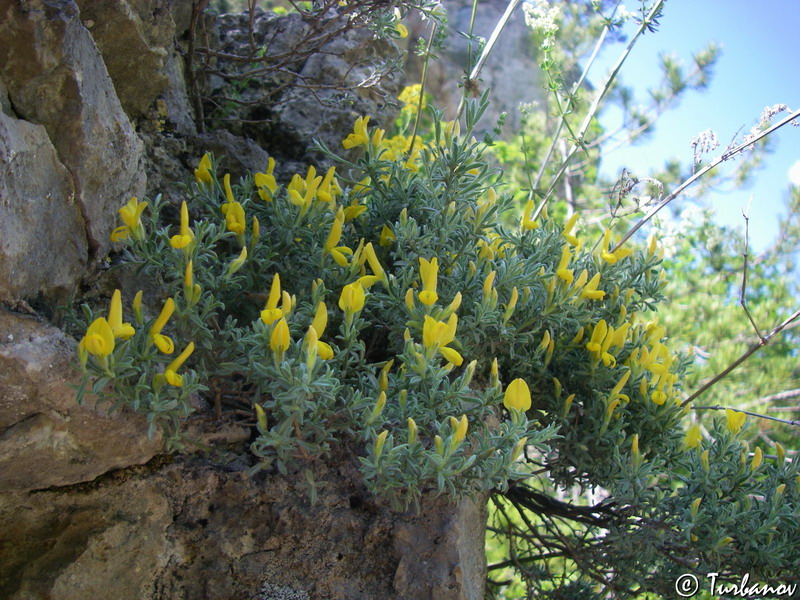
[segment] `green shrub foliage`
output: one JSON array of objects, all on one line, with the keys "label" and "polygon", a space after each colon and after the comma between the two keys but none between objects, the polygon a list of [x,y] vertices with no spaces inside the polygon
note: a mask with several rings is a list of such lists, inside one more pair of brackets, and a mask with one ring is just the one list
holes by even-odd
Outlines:
[{"label": "green shrub foliage", "polygon": [[[275,180],[272,160],[264,171],[234,182],[217,172],[214,157],[203,156],[178,217],[158,198],[146,203],[133,199],[120,212],[124,224],[114,232],[124,263],[135,266],[160,283],[165,294],[148,319],[139,294],[132,303],[116,292],[107,313],[85,308],[86,334],[79,345],[86,392],[147,415],[153,436],[160,427],[173,447],[181,446],[181,425],[203,398],[218,407],[249,410],[256,430],[251,447],[257,468],[306,473],[312,498],[317,492],[307,461],[328,456],[336,444],[352,448],[368,487],[400,509],[416,505],[426,490],[456,496],[498,490],[517,502],[497,501],[495,531],[519,526],[537,495],[518,481],[535,473],[560,489],[604,489],[608,500],[591,510],[570,529],[525,520],[528,534],[516,539],[516,566],[533,587],[589,590],[599,580],[618,592],[664,588],[674,572],[747,569],[754,575],[775,575],[798,550],[793,508],[798,499],[797,464],[751,456],[740,436],[742,413],[733,413],[705,438],[694,428],[684,435],[681,379],[689,360],[666,347],[666,332],[652,313],[666,283],[656,241],[614,250],[614,233],[590,228],[576,213],[563,223],[545,215],[533,221],[531,204],[517,219],[500,175],[483,157],[491,140],[476,141],[471,130],[488,102],[485,97],[468,104],[464,136],[432,110],[430,139],[390,137],[360,116],[342,146],[358,159],[347,160],[326,147],[319,149],[334,166],[324,172],[311,167],[283,186]],[[574,545],[559,563],[543,562],[548,539]],[[593,561],[576,575],[570,561],[581,555]]]}]

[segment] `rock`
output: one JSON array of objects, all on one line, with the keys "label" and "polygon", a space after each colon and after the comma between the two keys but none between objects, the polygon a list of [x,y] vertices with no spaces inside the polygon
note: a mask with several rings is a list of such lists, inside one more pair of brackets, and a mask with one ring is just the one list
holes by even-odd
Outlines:
[{"label": "rock", "polygon": [[159,118],[156,99],[161,99],[166,119],[170,128],[186,133],[192,133],[194,128],[189,101],[183,76],[183,62],[175,47],[176,38],[185,28],[179,32],[173,17],[173,6],[179,4],[186,6],[191,3],[166,0],[76,0],[80,10],[81,21],[90,32],[100,51],[123,109],[130,119]]},{"label": "rock", "polygon": [[[530,28],[526,26],[521,3],[508,22],[479,76],[480,92],[491,87],[490,106],[480,122],[481,130],[490,131],[502,113],[507,112],[508,118],[504,131],[505,138],[519,131],[520,119],[519,104],[543,100],[544,91]],[[468,32],[473,2],[465,0],[445,0],[443,4],[448,12],[448,35],[445,48],[438,60],[430,61],[426,89],[430,93],[437,108],[444,110],[446,119],[452,119],[463,94],[463,80],[468,57],[468,41],[457,32]],[[503,0],[489,0],[478,3],[473,31],[475,35],[488,39],[509,3]],[[421,82],[422,60],[410,52],[406,66],[406,80],[410,83]],[[410,21],[410,38],[429,36],[429,24],[417,18]]]},{"label": "rock", "polygon": [[0,405],[0,491],[26,491],[66,485],[91,480],[108,471],[146,462],[161,450],[161,439],[147,440],[145,417],[118,411],[112,415],[89,404],[77,405],[74,386],[79,383],[80,377],[73,367],[76,354],[75,342],[59,330],[34,319],[0,309]]},{"label": "rock", "polygon": [[80,278],[87,264],[88,250],[83,216],[75,199],[76,192],[71,175],[60,161],[44,127],[0,113],[0,302],[11,303],[20,298],[34,298],[41,294],[51,300],[66,297]]},{"label": "rock", "polygon": [[322,485],[316,505],[310,504],[299,474],[248,477],[244,472],[197,457],[179,457],[171,461],[152,461],[67,490],[53,489],[25,496],[0,494],[0,552],[10,547],[9,540],[25,540],[0,561],[0,596],[14,600],[41,596],[57,600],[107,597],[115,600],[193,598],[220,600],[255,598],[266,600],[360,600],[374,597],[389,600],[477,600],[483,598],[483,541],[485,517],[480,500],[452,505],[445,499],[423,498],[421,514],[396,514],[366,493],[351,457],[336,456],[337,467],[314,466],[315,477]]},{"label": "rock", "polygon": [[[372,115],[371,124],[390,127],[397,114],[396,97],[400,90],[400,73],[378,79],[374,76],[379,61],[397,54],[397,49],[387,42],[373,40],[371,32],[363,29],[348,30],[334,36],[309,55],[303,54],[308,50],[297,42],[311,34],[311,25],[296,14],[281,16],[258,11],[253,21],[253,37],[257,50],[266,51],[268,56],[297,51],[297,58],[286,62],[279,70],[269,71],[270,63],[256,65],[267,72],[231,82],[212,77],[208,83],[207,118],[235,134],[253,139],[278,160],[279,164],[298,161],[310,164],[316,162],[310,141],[317,139],[335,151],[342,152],[341,142],[359,115]],[[215,48],[223,53],[246,56],[253,52],[248,31],[248,17],[245,13],[220,15],[216,24]],[[214,67],[233,74],[254,67],[250,64],[227,62],[219,59]],[[225,101],[235,96],[242,104]]]},{"label": "rock", "polygon": [[[72,0],[32,0],[22,3],[11,0],[0,0],[0,74],[6,85],[11,103],[19,118],[44,127],[60,161],[71,175],[75,191],[74,199],[85,218],[85,233],[91,258],[103,258],[110,247],[109,234],[118,221],[117,210],[131,196],[142,195],[145,183],[142,161],[143,148],[120,104],[102,58],[89,33],[80,21],[78,7]],[[68,203],[70,198],[56,198],[59,203]]]},{"label": "rock", "polygon": [[132,119],[143,116],[151,109],[156,98],[164,92],[168,84],[164,69],[167,52],[166,48],[172,44],[175,26],[171,16],[167,0],[76,0],[83,25],[87,28],[101,53],[109,75],[114,83],[114,88],[124,111]]}]

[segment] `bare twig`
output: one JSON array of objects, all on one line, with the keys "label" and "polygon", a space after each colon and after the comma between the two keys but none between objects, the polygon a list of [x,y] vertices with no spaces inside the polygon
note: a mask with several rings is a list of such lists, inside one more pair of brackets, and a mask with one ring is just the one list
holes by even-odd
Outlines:
[{"label": "bare twig", "polygon": [[746,350],[743,354],[717,375],[703,385],[686,399],[682,402],[681,406],[686,406],[726,376],[741,364],[746,361],[749,357],[761,348],[766,345],[779,333],[800,317],[800,310],[797,310],[756,343]]},{"label": "bare twig", "polygon": [[749,250],[749,213],[752,200],[752,194],[748,203],[747,210],[742,210],[742,215],[745,221],[745,237],[743,257],[744,262],[743,265],[742,282],[740,298],[740,303],[752,326],[759,340],[763,341],[764,339],[755,322],[747,306],[746,297],[747,277]]},{"label": "bare twig", "polygon": [[697,172],[679,186],[663,200],[655,206],[624,235],[611,251],[613,252],[620,248],[631,236],[662,209],[684,191],[684,190],[720,164],[732,158],[752,146],[757,142],[800,116],[800,110],[797,110],[774,125],[754,136],[747,139],[737,146],[728,150],[705,167]]}]

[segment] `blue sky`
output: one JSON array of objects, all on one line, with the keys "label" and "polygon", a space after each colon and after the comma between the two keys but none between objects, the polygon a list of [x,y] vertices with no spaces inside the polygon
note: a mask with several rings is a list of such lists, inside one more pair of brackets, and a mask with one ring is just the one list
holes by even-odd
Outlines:
[{"label": "blue sky", "polygon": [[[653,134],[645,141],[609,154],[603,158],[602,174],[614,178],[624,166],[640,175],[674,157],[689,165],[692,159],[691,139],[708,128],[716,131],[721,148],[710,156],[716,156],[738,132],[743,136],[755,124],[765,106],[783,103],[794,109],[800,108],[800,69],[797,60],[800,55],[800,0],[667,0],[657,34],[646,34],[637,44],[622,71],[622,81],[634,89],[638,100],[646,104],[648,90],[659,82],[658,56],[666,51],[690,66],[692,54],[712,41],[723,47],[710,86],[704,91],[687,93],[678,105],[660,119]],[[709,198],[719,223],[743,227],[741,212],[753,195],[750,217],[751,242],[756,249],[765,247],[776,234],[778,214],[784,213],[790,168],[800,162],[800,127],[787,126],[772,135],[773,150],[747,187],[725,193],[714,193]],[[590,78],[597,82],[622,49],[620,44],[608,47]],[[614,114],[610,113],[600,119],[606,127],[613,127]],[[629,11],[638,8],[638,2],[627,0]]]}]

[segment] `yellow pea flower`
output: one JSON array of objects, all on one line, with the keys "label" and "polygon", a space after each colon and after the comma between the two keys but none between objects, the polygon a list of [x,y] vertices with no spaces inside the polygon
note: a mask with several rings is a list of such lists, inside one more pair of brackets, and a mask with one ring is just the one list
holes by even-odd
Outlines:
[{"label": "yellow pea flower", "polygon": [[288,325],[285,318],[281,318],[276,324],[270,337],[270,346],[276,358],[276,362],[281,362],[283,354],[289,347],[291,339]]},{"label": "yellow pea flower", "polygon": [[233,201],[235,202],[227,202],[221,205],[220,209],[225,217],[227,229],[237,234],[240,239],[243,235],[246,228],[246,216],[242,206],[239,202]]},{"label": "yellow pea flower", "polygon": [[468,420],[466,415],[462,414],[460,420],[456,421],[456,419],[451,417],[456,423],[455,429],[455,433],[453,437],[453,441],[456,446],[462,442],[465,438],[467,432],[468,426]]},{"label": "yellow pea flower", "polygon": [[524,231],[528,231],[536,229],[540,226],[535,220],[531,219],[531,216],[534,211],[535,206],[533,201],[531,198],[526,204],[521,221],[521,226]]},{"label": "yellow pea flower", "polygon": [[351,149],[355,147],[363,145],[366,146],[369,144],[369,136],[367,132],[367,127],[370,117],[368,116],[360,116],[355,121],[353,133],[350,133],[342,143],[343,149]]},{"label": "yellow pea flower", "polygon": [[122,323],[122,313],[121,292],[117,288],[113,293],[110,305],[109,312],[108,322],[111,328],[115,338],[128,339],[135,334],[135,330],[130,323]]},{"label": "yellow pea flower", "polygon": [[181,207],[181,217],[180,234],[172,236],[170,243],[174,249],[186,249],[191,244],[194,239],[194,235],[189,226],[188,208],[186,202],[183,200]]},{"label": "yellow pea flower", "polygon": [[98,357],[105,357],[109,355],[113,352],[115,346],[114,333],[108,321],[103,317],[99,317],[92,322],[87,329],[86,334],[79,344],[79,351],[88,353]]},{"label": "yellow pea flower", "polygon": [[389,246],[396,241],[395,235],[392,231],[387,225],[383,225],[383,227],[380,234],[379,243],[380,246]]},{"label": "yellow pea flower", "polygon": [[[318,338],[321,338],[326,328],[328,317],[326,304],[322,301],[318,304],[311,327],[315,330]],[[319,357],[324,360],[330,360],[334,355],[332,347],[328,344],[318,340],[317,343],[317,352]]]},{"label": "yellow pea flower", "polygon": [[265,309],[261,311],[260,318],[265,325],[270,325],[277,320],[283,317],[284,315],[282,310],[278,308],[278,304],[281,300],[281,287],[279,274],[275,273],[272,282],[270,291]]},{"label": "yellow pea flower", "polygon": [[271,202],[277,189],[277,183],[273,173],[275,162],[274,158],[269,157],[268,161],[268,165],[266,173],[256,173],[254,176],[254,182],[260,198],[266,202]]},{"label": "yellow pea flower", "polygon": [[610,237],[611,233],[610,229],[606,229],[600,247],[601,258],[606,262],[610,264],[615,264],[620,260],[632,254],[632,251],[628,249],[620,248],[613,252],[609,252],[609,245],[611,241]]},{"label": "yellow pea flower", "polygon": [[763,462],[763,453],[760,447],[756,447],[752,461],[750,467],[751,473],[754,473]]},{"label": "yellow pea flower", "polygon": [[331,255],[334,260],[339,266],[346,267],[349,265],[345,255],[352,255],[352,251],[349,247],[343,246],[337,246],[342,236],[342,227],[345,220],[344,211],[341,205],[337,211],[327,239],[324,245],[324,251]]},{"label": "yellow pea flower", "polygon": [[573,270],[567,268],[571,260],[572,256],[570,245],[565,244],[562,249],[562,253],[561,258],[557,267],[556,273],[559,278],[566,282],[567,285],[573,284],[574,278]]},{"label": "yellow pea flower", "polygon": [[177,356],[166,368],[164,374],[167,383],[175,387],[181,387],[183,382],[183,378],[177,371],[194,351],[195,347],[194,343],[190,342],[182,353]]},{"label": "yellow pea flower", "polygon": [[484,280],[482,288],[483,294],[483,301],[486,302],[490,299],[491,295],[492,288],[497,271],[493,270],[489,272]]},{"label": "yellow pea flower", "polygon": [[573,246],[579,246],[579,239],[571,233],[579,217],[579,213],[575,211],[570,217],[567,222],[566,222],[562,231],[562,235],[567,241],[567,242]]},{"label": "yellow pea flower", "polygon": [[725,412],[727,425],[731,433],[736,434],[742,429],[746,419],[746,413],[741,412],[730,409],[726,409]]},{"label": "yellow pea flower", "polygon": [[133,197],[118,211],[124,225],[114,229],[111,235],[111,242],[117,242],[130,237],[134,239],[140,240],[144,238],[144,229],[141,223],[141,214],[148,205],[147,201],[139,203],[137,197]]},{"label": "yellow pea flower", "polygon": [[197,182],[209,185],[213,185],[212,164],[210,159],[210,155],[206,152],[201,159],[197,167],[194,171],[195,178]]},{"label": "yellow pea flower", "polygon": [[696,448],[700,445],[702,438],[701,431],[699,425],[695,424],[688,429],[684,439],[684,447],[688,449],[692,449]]},{"label": "yellow pea flower", "polygon": [[605,297],[605,292],[601,290],[597,290],[597,287],[600,281],[600,274],[596,273],[583,288],[580,295],[583,298],[594,300],[601,300]]},{"label": "yellow pea flower", "polygon": [[447,346],[455,339],[458,319],[456,314],[451,314],[447,322],[442,321],[438,321],[426,314],[423,324],[423,345],[429,352],[429,358],[433,352],[437,351],[450,363],[456,366],[463,364],[463,357],[455,350]]},{"label": "yellow pea flower", "polygon": [[527,383],[522,378],[517,378],[507,386],[503,402],[505,407],[510,410],[515,409],[523,411],[529,410],[532,404],[530,390]]},{"label": "yellow pea flower", "polygon": [[419,258],[420,268],[420,273],[423,286],[423,290],[418,295],[421,302],[427,306],[430,306],[438,300],[438,296],[436,292],[437,288],[438,264],[438,257],[433,257],[429,261],[421,257]]},{"label": "yellow pea flower", "polygon": [[317,191],[317,196],[322,202],[332,203],[337,192],[338,186],[334,178],[335,176],[335,166],[331,166],[326,173]]},{"label": "yellow pea flower", "polygon": [[174,344],[171,338],[160,333],[175,310],[175,304],[173,298],[168,298],[163,307],[159,316],[151,327],[149,334],[150,339],[163,354],[171,354],[174,350]]},{"label": "yellow pea flower", "polygon": [[365,304],[365,291],[363,287],[360,283],[356,282],[344,286],[340,295],[339,304],[340,309],[344,311],[346,316],[350,315],[350,319],[352,319],[352,315],[362,310]]}]

